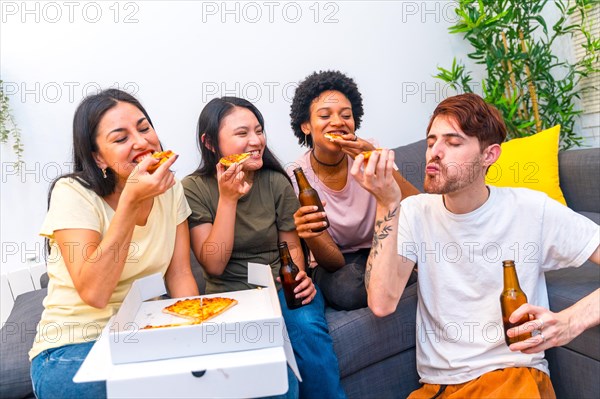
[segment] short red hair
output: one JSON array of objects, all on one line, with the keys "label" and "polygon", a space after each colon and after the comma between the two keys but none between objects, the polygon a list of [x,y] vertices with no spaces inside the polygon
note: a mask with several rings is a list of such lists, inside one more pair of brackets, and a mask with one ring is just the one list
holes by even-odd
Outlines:
[{"label": "short red hair", "polygon": [[427,134],[428,134],[434,121],[437,116],[445,116],[453,119],[458,126],[466,135],[478,138],[482,150],[492,144],[501,144],[506,138],[507,134],[505,124],[501,115],[497,108],[492,105],[487,103],[478,95],[471,93],[467,93],[447,98],[437,106],[432,115],[427,128]]}]

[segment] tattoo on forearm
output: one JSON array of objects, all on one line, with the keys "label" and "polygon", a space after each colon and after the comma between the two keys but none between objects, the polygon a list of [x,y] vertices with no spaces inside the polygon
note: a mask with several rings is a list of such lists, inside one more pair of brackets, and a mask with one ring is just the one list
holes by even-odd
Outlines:
[{"label": "tattoo on forearm", "polygon": [[393,226],[390,222],[397,214],[399,208],[397,207],[387,213],[382,220],[376,220],[373,239],[372,248],[368,258],[365,273],[365,284],[368,289],[373,263],[375,259],[382,247],[382,241],[388,237],[393,230]]},{"label": "tattoo on forearm", "polygon": [[389,223],[396,215],[398,211],[398,206],[392,210],[385,216],[383,220],[377,220],[375,224],[375,229],[373,238],[372,251],[373,258],[377,255],[382,246],[382,240],[388,237],[390,233],[393,229],[393,226]]},{"label": "tattoo on forearm", "polygon": [[368,258],[367,261],[365,275],[365,285],[367,289],[368,289],[370,281],[371,272],[372,268],[372,253],[370,253]]}]

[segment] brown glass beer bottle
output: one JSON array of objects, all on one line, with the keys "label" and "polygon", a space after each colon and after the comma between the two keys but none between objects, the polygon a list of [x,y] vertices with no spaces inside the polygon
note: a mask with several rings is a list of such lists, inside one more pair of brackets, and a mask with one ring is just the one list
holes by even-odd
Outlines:
[{"label": "brown glass beer bottle", "polygon": [[516,272],[515,265],[513,260],[505,260],[503,263],[503,271],[504,287],[500,297],[500,301],[502,312],[502,316],[504,328],[505,341],[507,345],[522,341],[531,337],[531,332],[527,332],[518,336],[512,337],[508,337],[506,333],[509,329],[520,325],[530,320],[529,316],[525,315],[515,323],[510,323],[509,318],[512,313],[523,304],[527,303],[527,296],[521,289]]},{"label": "brown glass beer bottle", "polygon": [[292,259],[288,249],[287,242],[283,241],[283,242],[278,243],[278,247],[280,256],[280,265],[279,274],[288,309],[295,309],[302,306],[302,299],[295,297],[294,290],[299,283],[296,279],[297,274],[299,273],[299,269]]},{"label": "brown glass beer bottle", "polygon": [[[299,167],[293,170],[299,190],[299,200],[302,206],[310,206],[310,205],[318,207],[317,212],[324,212],[324,208],[317,192],[309,183],[301,167]],[[322,219],[322,221],[326,222],[326,225],[312,230],[314,232],[321,232],[329,227],[329,222],[326,216]]]}]

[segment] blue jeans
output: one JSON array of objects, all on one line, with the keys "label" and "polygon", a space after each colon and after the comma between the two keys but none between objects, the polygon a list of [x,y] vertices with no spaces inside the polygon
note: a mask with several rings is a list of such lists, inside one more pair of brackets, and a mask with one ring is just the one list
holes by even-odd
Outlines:
[{"label": "blue jeans", "polygon": [[300,384],[300,398],[347,398],[341,385],[337,358],[333,348],[333,342],[329,334],[327,322],[325,316],[325,305],[323,297],[319,289],[315,286],[317,293],[311,303],[294,310],[288,310],[282,288],[278,293],[283,315],[294,352],[303,381]]},{"label": "blue jeans", "polygon": [[107,397],[105,381],[85,383],[74,383],[72,380],[78,370],[95,342],[86,343],[66,345],[58,348],[53,348],[43,351],[32,360],[31,367],[31,376],[34,392],[37,398],[105,398]]},{"label": "blue jeans", "polygon": [[322,291],[323,295],[330,306],[338,310],[352,310],[367,307],[367,294],[364,280],[366,264],[370,252],[370,248],[365,249],[361,249],[356,252],[343,254],[345,261],[345,265],[334,272],[330,272],[318,265],[313,272],[313,279]]}]

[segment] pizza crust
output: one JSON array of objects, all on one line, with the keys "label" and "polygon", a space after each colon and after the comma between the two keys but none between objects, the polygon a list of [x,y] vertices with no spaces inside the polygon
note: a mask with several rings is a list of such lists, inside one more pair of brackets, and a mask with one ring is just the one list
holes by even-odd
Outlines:
[{"label": "pizza crust", "polygon": [[219,160],[219,163],[223,164],[223,165],[228,167],[232,165],[234,163],[242,163],[249,159],[251,155],[250,153],[243,153],[239,154],[234,154],[223,157]]},{"label": "pizza crust", "polygon": [[159,161],[158,163],[148,166],[147,171],[152,174],[153,173],[157,170],[159,166],[163,164],[170,158],[174,155],[175,155],[171,150],[167,150],[167,151],[158,152],[154,152],[151,157],[158,159]]},{"label": "pizza crust", "polygon": [[370,157],[374,151],[380,152],[383,149],[381,148],[377,148],[371,151],[365,151],[361,153],[363,155],[364,159],[364,161],[368,161]]},{"label": "pizza crust", "polygon": [[326,133],[325,132],[324,137],[331,141],[334,141],[335,139],[344,140],[341,134],[331,133]]},{"label": "pizza crust", "polygon": [[179,300],[173,304],[168,306],[163,309],[164,313],[190,320],[186,322],[155,326],[148,325],[141,329],[148,329],[198,324],[218,316],[237,304],[237,300],[230,298],[216,297],[210,298],[195,298]]}]

